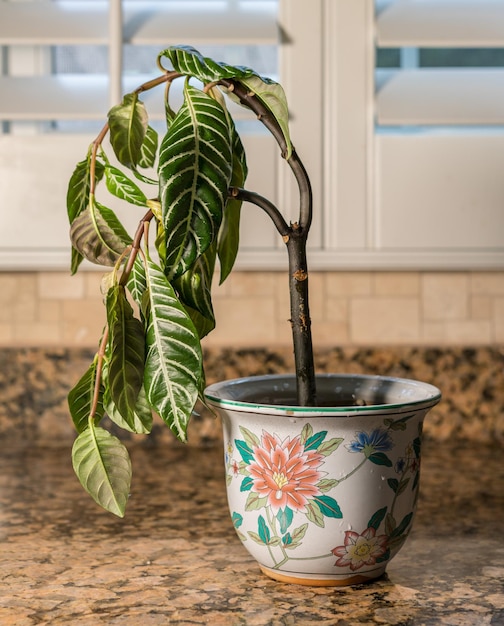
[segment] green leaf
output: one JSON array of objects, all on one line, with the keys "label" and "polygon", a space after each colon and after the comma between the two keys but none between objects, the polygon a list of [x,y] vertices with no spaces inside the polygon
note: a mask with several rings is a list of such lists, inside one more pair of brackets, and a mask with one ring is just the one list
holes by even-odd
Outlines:
[{"label": "green leaf", "polygon": [[147,198],[140,188],[119,169],[108,164],[105,169],[106,185],[109,192],[113,195],[131,204],[134,204],[138,206],[146,206]]},{"label": "green leaf", "polygon": [[232,516],[232,520],[234,528],[237,529],[242,525],[243,521],[243,516],[233,511]]},{"label": "green leaf", "polygon": [[399,487],[399,482],[398,480],[393,478],[389,478],[387,481],[387,483],[392,490],[396,493]]},{"label": "green leaf", "polygon": [[330,496],[324,495],[316,496],[313,498],[318,505],[323,515],[333,518],[341,519],[343,516],[340,508],[336,500]]},{"label": "green leaf", "polygon": [[97,503],[106,510],[118,516],[123,518],[130,490],[131,476],[131,464],[127,450],[121,442],[107,431],[94,425],[93,420],[90,420],[89,427],[79,434],[73,445],[72,454],[72,461],[74,470],[82,486]]},{"label": "green leaf", "polygon": [[305,451],[310,450],[317,450],[319,446],[323,441],[327,435],[327,431],[322,431],[310,437],[306,441],[304,447]]},{"label": "green leaf", "polygon": [[[96,377],[97,363],[95,359],[81,378],[68,394],[68,403],[71,416],[74,424],[78,433],[83,432],[88,426],[88,422],[93,402]],[[104,414],[103,397],[103,385],[100,385],[97,405],[94,419],[100,421]]]},{"label": "green leaf", "polygon": [[267,497],[260,497],[257,492],[251,491],[248,496],[245,506],[245,510],[248,511],[257,510],[266,506],[267,502]]},{"label": "green leaf", "polygon": [[288,549],[293,549],[299,546],[306,533],[308,528],[308,524],[306,523],[293,530],[290,534],[291,542],[284,546]]},{"label": "green leaf", "polygon": [[260,441],[258,437],[248,429],[243,426],[240,426],[239,429],[249,449],[252,451],[254,447],[260,446]]},{"label": "green leaf", "polygon": [[418,437],[413,440],[413,448],[415,455],[417,459],[420,458],[421,450],[421,439],[422,438]]},{"label": "green leaf", "polygon": [[368,457],[370,461],[377,465],[385,466],[388,467],[392,467],[392,463],[388,457],[383,453],[379,452],[375,452]]},{"label": "green leaf", "polygon": [[133,310],[126,298],[125,290],[122,285],[115,285],[108,291],[106,299],[107,317],[110,336],[109,341],[108,384],[111,399],[119,413],[133,432],[137,419],[135,414],[140,391],[143,385],[145,352],[145,342],[143,324],[134,317]]},{"label": "green leaf", "polygon": [[197,50],[189,46],[172,46],[162,51],[158,56],[158,60],[164,57],[170,60],[174,69],[179,73],[194,77],[205,83],[217,81],[224,78],[246,78],[244,77],[255,75],[255,71],[249,68],[240,66],[232,66],[221,62],[217,62],[200,54]]},{"label": "green leaf", "polygon": [[131,244],[131,238],[113,212],[99,203],[91,195],[89,207],[82,212],[72,223],[70,233],[73,246],[81,255],[91,262],[101,265],[113,266],[127,246]]},{"label": "green leaf", "polygon": [[254,460],[253,451],[247,443],[239,440],[235,440],[235,444],[243,460],[246,464],[250,464]]},{"label": "green leaf", "polygon": [[202,375],[202,354],[199,338],[192,322],[176,296],[172,287],[161,270],[152,260],[147,259],[146,273],[149,315],[147,333],[147,349],[145,369],[145,386],[149,403],[166,423],[179,440],[186,441],[187,435],[187,426],[197,399]]},{"label": "green leaf", "polygon": [[156,160],[158,144],[158,133],[151,126],[147,126],[146,133],[140,151],[140,157],[138,162],[138,166],[144,168],[150,168],[154,166]]},{"label": "green leaf", "polygon": [[144,296],[147,290],[147,285],[145,269],[140,257],[138,255],[135,260],[126,285],[133,299],[145,315],[145,313],[142,308],[142,304],[144,303]]},{"label": "green leaf", "polygon": [[186,272],[176,279],[173,284],[177,291],[181,302],[197,312],[212,323],[213,327],[215,326],[215,319],[211,297],[211,288],[216,256],[216,249],[215,245],[211,245],[195,262]]},{"label": "green leaf", "polygon": [[327,492],[336,487],[339,483],[340,482],[336,479],[322,479],[317,485],[318,489],[322,492]]},{"label": "green leaf", "polygon": [[404,517],[400,523],[390,534],[390,538],[396,538],[402,535],[410,524],[412,520],[413,514],[412,512]]},{"label": "green leaf", "polygon": [[[220,264],[220,284],[223,283],[230,273],[233,267],[238,253],[240,237],[240,222],[242,201],[234,198],[229,198],[224,209],[223,218],[218,236],[217,250]],[[232,151],[233,165],[230,186],[236,188],[240,188],[244,186],[248,171],[247,167],[245,151],[243,145],[232,120],[230,120],[230,124],[232,135]]]},{"label": "green leaf", "polygon": [[408,478],[402,479],[398,486],[397,495],[401,495],[405,490],[410,481],[410,480],[409,476]]},{"label": "green leaf", "polygon": [[328,456],[338,448],[344,440],[343,438],[333,438],[328,441],[322,443],[318,449],[318,453],[324,456]]},{"label": "green leaf", "polygon": [[261,539],[265,544],[269,544],[271,537],[270,531],[266,522],[263,516],[259,516],[258,521],[258,534]]},{"label": "green leaf", "polygon": [[128,422],[123,418],[110,398],[110,393],[106,390],[104,396],[104,405],[106,413],[113,422],[121,428],[136,434],[146,434],[152,431],[153,417],[151,408],[147,400],[145,390],[141,387],[133,413],[130,417]]},{"label": "green leaf", "polygon": [[242,482],[240,486],[240,490],[241,492],[250,491],[252,487],[254,482],[252,478],[248,477],[245,477]]},{"label": "green leaf", "polygon": [[308,423],[303,428],[301,433],[300,440],[302,444],[305,444],[308,439],[313,435],[313,430],[312,426]]},{"label": "green leaf", "polygon": [[[67,204],[67,211],[70,223],[88,207],[90,195],[90,169],[91,161],[89,156],[88,158],[77,163],[69,181],[66,200]],[[95,161],[95,179],[96,183],[102,179],[104,174],[104,165],[99,161]]]},{"label": "green leaf", "polygon": [[385,516],[387,511],[387,507],[383,508],[378,510],[371,518],[368,523],[368,528],[373,528],[377,531]]},{"label": "green leaf", "polygon": [[312,500],[307,503],[306,508],[306,515],[307,519],[315,524],[320,527],[324,527],[324,516],[318,504],[315,500]]},{"label": "green leaf", "polygon": [[122,103],[113,107],[108,114],[108,120],[110,131],[110,140],[115,154],[120,163],[129,168],[134,169],[142,157],[142,148],[147,131],[148,121],[147,113],[143,102],[138,100],[138,94],[132,93],[124,96]]},{"label": "green leaf", "polygon": [[287,530],[293,520],[294,515],[292,509],[289,507],[285,507],[285,509],[280,509],[277,514],[277,518],[279,522],[280,526],[280,531],[283,535]]},{"label": "green leaf", "polygon": [[231,176],[231,139],[226,114],[220,105],[208,95],[187,84],[184,103],[164,138],[160,150],[159,174],[160,178],[160,196],[166,240],[166,272],[169,279],[182,275],[194,262],[216,239],[221,222]]},{"label": "green leaf", "polygon": [[259,76],[255,75],[239,79],[246,86],[249,91],[253,92],[256,96],[269,110],[277,121],[283,133],[287,148],[286,154],[284,155],[287,160],[292,156],[292,146],[289,129],[289,113],[287,101],[284,90],[280,84],[270,80],[266,80]]}]

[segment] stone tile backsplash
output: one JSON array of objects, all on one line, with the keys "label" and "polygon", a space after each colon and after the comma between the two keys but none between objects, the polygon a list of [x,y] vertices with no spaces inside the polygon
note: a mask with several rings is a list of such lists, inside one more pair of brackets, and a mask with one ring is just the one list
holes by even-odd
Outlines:
[{"label": "stone tile backsplash", "polygon": [[[337,345],[347,346],[434,345],[487,345],[504,344],[504,272],[311,272],[310,277],[311,310],[315,344],[322,348]],[[102,331],[104,316],[100,286],[103,272],[87,271],[72,277],[66,272],[0,273],[0,346],[94,347]],[[289,309],[286,276],[283,272],[236,272],[222,286],[216,289],[214,302],[217,318],[217,328],[207,341],[208,347],[227,346],[286,346],[290,344]]]}]

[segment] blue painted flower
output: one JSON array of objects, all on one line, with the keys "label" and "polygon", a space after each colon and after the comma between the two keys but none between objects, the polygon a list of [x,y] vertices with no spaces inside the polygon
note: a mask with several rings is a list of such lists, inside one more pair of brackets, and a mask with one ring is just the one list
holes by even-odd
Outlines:
[{"label": "blue painted flower", "polygon": [[377,452],[385,452],[391,450],[393,446],[393,443],[388,432],[381,429],[374,429],[371,433],[361,432],[356,433],[356,439],[349,444],[348,448],[350,452],[363,452],[367,458],[368,457]]}]

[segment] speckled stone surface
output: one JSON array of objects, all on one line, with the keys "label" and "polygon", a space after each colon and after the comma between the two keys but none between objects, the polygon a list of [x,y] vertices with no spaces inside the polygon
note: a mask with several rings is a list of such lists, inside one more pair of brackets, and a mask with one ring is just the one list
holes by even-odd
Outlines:
[{"label": "speckled stone surface", "polygon": [[65,625],[90,626],[99,624],[129,626],[210,624],[214,626],[307,626],[316,624],[340,626],[501,626],[504,622],[504,544],[502,540],[504,507],[502,449],[495,445],[431,441],[424,447],[420,498],[413,531],[398,556],[390,564],[386,576],[374,583],[347,588],[317,588],[277,583],[264,576],[236,538],[226,506],[221,446],[133,446],[134,481],[126,518],[121,520],[101,511],[82,490],[72,474],[67,447],[3,447],[0,462],[0,625],[5,626]]},{"label": "speckled stone surface", "polygon": [[[433,384],[440,388],[443,394],[443,401],[429,413],[425,423],[425,434],[440,441],[458,439],[490,443],[498,441],[504,444],[504,347],[430,348],[393,347],[376,349],[354,348],[320,350],[316,354],[316,369],[321,372],[335,372],[381,374],[419,379]],[[68,392],[88,367],[92,354],[89,350],[1,349],[0,357],[0,439],[5,442],[29,441],[44,446],[59,445],[60,441],[72,442],[74,433],[68,414],[66,398]],[[260,349],[214,349],[206,351],[206,373],[208,383],[233,377],[292,371],[293,365],[291,350],[285,348],[276,350]],[[189,435],[189,445],[209,444],[221,440],[220,424],[211,416],[204,412],[193,420]],[[149,440],[155,444],[172,445],[173,439],[163,424],[157,423]]]}]

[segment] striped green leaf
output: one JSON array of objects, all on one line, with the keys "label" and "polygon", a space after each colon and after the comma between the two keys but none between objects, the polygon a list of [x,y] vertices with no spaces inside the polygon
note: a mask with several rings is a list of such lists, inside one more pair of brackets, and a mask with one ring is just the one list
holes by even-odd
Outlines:
[{"label": "striped green leaf", "polygon": [[143,102],[138,100],[138,94],[132,93],[124,96],[122,103],[113,107],[108,114],[108,120],[110,132],[110,141],[116,156],[120,163],[129,168],[134,169],[143,157],[142,153],[142,149],[148,126],[148,116]]},{"label": "striped green leaf", "polygon": [[[218,236],[218,254],[220,265],[220,283],[221,285],[230,273],[234,265],[239,247],[240,222],[242,201],[233,198],[229,198],[225,207],[222,221]],[[231,120],[232,138],[232,161],[233,165],[230,186],[240,188],[244,186],[248,171],[244,147],[233,123]]]},{"label": "striped green leaf", "polygon": [[138,166],[144,168],[150,168],[154,166],[156,159],[158,144],[158,133],[151,126],[147,126],[145,136],[140,151],[140,157],[138,162]]},{"label": "striped green leaf", "polygon": [[100,265],[113,266],[127,246],[131,244],[131,238],[113,212],[99,203],[91,195],[89,205],[73,222],[70,231],[70,235],[73,247],[85,258],[92,262]]},{"label": "striped green leaf", "polygon": [[152,429],[153,419],[152,410],[147,400],[145,390],[141,387],[133,412],[128,421],[124,419],[111,399],[108,389],[104,395],[104,404],[105,410],[109,418],[119,427],[136,434],[145,434],[150,433]]},{"label": "striped green leaf", "polygon": [[167,274],[170,279],[183,274],[212,243],[218,234],[231,176],[231,134],[226,114],[218,102],[208,95],[190,85],[186,85],[184,103],[170,127],[161,145],[159,158],[160,196],[166,240],[166,262]]},{"label": "striped green leaf", "polygon": [[255,71],[249,68],[241,66],[233,66],[205,57],[195,49],[189,46],[172,46],[159,53],[158,58],[166,58],[170,60],[174,69],[178,72],[185,75],[192,76],[206,83],[216,81],[227,78],[244,78],[248,76],[256,75]]},{"label": "striped green leaf", "polygon": [[162,271],[153,261],[147,260],[146,275],[149,298],[149,317],[147,331],[147,349],[144,382],[148,400],[153,408],[167,424],[179,440],[187,441],[187,426],[197,399],[202,375],[201,368],[202,353],[197,331]]},{"label": "striped green leaf", "polygon": [[106,301],[109,332],[108,390],[112,401],[125,422],[130,426],[130,430],[134,430],[136,419],[136,410],[139,394],[143,384],[145,349],[145,343],[143,325],[133,314],[133,309],[127,300],[124,287],[120,285],[114,285],[107,293]]},{"label": "striped green leaf", "polygon": [[[97,363],[95,359],[77,383],[70,391],[68,395],[68,403],[69,409],[73,422],[78,433],[83,432],[88,426],[88,422],[92,407],[95,388]],[[99,421],[104,416],[103,397],[103,386],[100,385],[97,405],[95,415],[95,421]]]},{"label": "striped green leaf", "polygon": [[[77,164],[69,181],[66,200],[67,204],[67,211],[70,223],[88,207],[90,196],[90,157]],[[96,161],[95,166],[95,181],[98,182],[103,178],[104,172],[104,166],[100,161]]]},{"label": "striped green leaf", "polygon": [[127,450],[121,442],[107,431],[94,425],[93,419],[89,421],[89,427],[79,434],[74,443],[72,451],[72,462],[74,470],[82,486],[95,501],[106,510],[120,517],[124,516],[127,500],[129,496],[131,479],[131,464]]},{"label": "striped green leaf", "polygon": [[139,206],[146,206],[147,198],[141,189],[119,169],[108,164],[105,169],[106,185],[109,192],[113,195],[131,204]]}]

